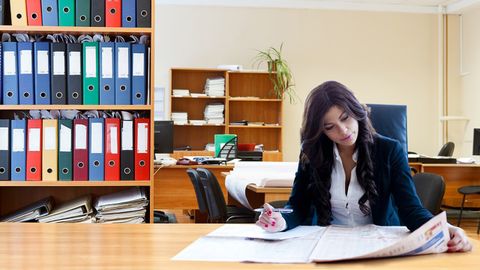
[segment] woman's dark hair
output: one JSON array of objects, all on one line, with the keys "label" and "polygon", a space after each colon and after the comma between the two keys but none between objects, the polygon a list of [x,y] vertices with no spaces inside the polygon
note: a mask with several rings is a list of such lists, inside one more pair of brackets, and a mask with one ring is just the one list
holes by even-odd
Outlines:
[{"label": "woman's dark hair", "polygon": [[333,142],[325,135],[323,119],[325,115],[333,106],[337,106],[342,109],[351,117],[357,120],[359,130],[355,148],[358,152],[358,157],[356,169],[358,182],[365,192],[359,200],[360,209],[365,216],[371,213],[370,209],[366,204],[367,200],[372,204],[377,194],[376,187],[373,178],[373,169],[374,165],[371,156],[373,144],[373,137],[375,133],[370,121],[366,107],[361,104],[347,87],[340,83],[335,81],[327,81],[313,89],[308,96],[306,100],[301,131],[302,152],[300,157],[302,164],[309,164],[313,173],[308,190],[317,209],[318,221],[319,225],[329,225],[332,218],[330,199],[331,174],[334,162],[333,146]]}]

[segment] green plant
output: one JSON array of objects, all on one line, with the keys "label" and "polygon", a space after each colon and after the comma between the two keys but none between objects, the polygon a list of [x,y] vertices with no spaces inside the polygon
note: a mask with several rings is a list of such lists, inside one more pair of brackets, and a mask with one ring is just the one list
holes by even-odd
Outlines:
[{"label": "green plant", "polygon": [[288,95],[290,103],[295,103],[298,97],[297,96],[294,87],[294,81],[292,73],[290,69],[286,60],[282,56],[283,42],[278,50],[274,47],[270,47],[265,51],[257,50],[257,54],[255,58],[255,62],[258,68],[261,64],[266,63],[268,72],[269,72],[269,77],[273,84],[274,89],[273,90],[275,94],[278,98],[284,98]]}]

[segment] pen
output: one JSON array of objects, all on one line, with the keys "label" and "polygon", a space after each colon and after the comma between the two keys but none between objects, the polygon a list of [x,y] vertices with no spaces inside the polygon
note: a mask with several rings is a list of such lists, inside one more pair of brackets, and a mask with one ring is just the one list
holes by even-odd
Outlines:
[{"label": "pen", "polygon": [[[288,213],[292,213],[293,211],[293,209],[285,208],[275,208],[274,207],[273,212]],[[256,212],[260,212],[260,213],[264,211],[264,208],[257,208],[253,210]]]}]

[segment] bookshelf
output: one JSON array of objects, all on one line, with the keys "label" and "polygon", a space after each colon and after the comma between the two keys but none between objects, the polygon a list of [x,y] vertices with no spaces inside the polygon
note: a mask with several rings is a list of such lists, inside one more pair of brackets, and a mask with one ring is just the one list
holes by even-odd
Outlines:
[{"label": "bookshelf", "polygon": [[32,35],[43,35],[59,33],[71,34],[77,37],[84,34],[90,35],[99,34],[108,35],[112,37],[119,36],[127,37],[131,35],[139,36],[148,35],[150,52],[149,56],[148,93],[147,105],[0,105],[0,119],[12,119],[14,113],[18,111],[41,110],[78,110],[82,112],[93,110],[107,111],[134,111],[143,113],[149,119],[150,135],[150,157],[149,180],[145,181],[55,181],[51,182],[43,181],[0,181],[0,217],[47,196],[53,196],[56,205],[86,194],[91,194],[94,198],[133,187],[145,187],[149,204],[145,218],[146,223],[153,223],[154,187],[153,183],[154,167],[153,159],[154,155],[153,127],[154,123],[154,84],[153,80],[155,72],[154,65],[156,43],[155,38],[155,1],[151,0],[151,13],[152,27],[148,28],[99,27],[73,27],[51,26],[18,26],[4,25],[0,26],[0,33],[26,33]]},{"label": "bookshelf", "polygon": [[[219,69],[184,68],[171,68],[171,112],[188,112],[188,120],[195,120],[204,119],[204,110],[206,105],[212,103],[221,103],[225,105],[224,115],[225,119],[224,124],[215,125],[209,124],[204,125],[180,124],[174,124],[174,148],[190,146],[192,151],[204,151],[205,155],[214,155],[203,150],[207,143],[213,143],[214,134],[238,134],[238,143],[252,143],[264,145],[264,161],[282,161],[282,114],[283,100],[276,97],[273,92],[273,86],[268,73],[261,71],[231,71]],[[225,77],[225,96],[217,96],[213,97],[205,96],[196,97],[190,96],[173,96],[173,89],[188,89],[192,93],[203,93],[206,80],[213,77]],[[243,120],[249,121],[251,125],[232,125],[232,123]],[[177,151],[175,155],[185,154],[190,156],[189,152]]]}]

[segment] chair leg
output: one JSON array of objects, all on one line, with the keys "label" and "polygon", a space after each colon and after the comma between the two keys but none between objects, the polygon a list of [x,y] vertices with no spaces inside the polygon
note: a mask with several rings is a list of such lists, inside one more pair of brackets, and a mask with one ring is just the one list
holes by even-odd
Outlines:
[{"label": "chair leg", "polygon": [[462,216],[464,205],[466,194],[465,195],[464,193],[463,198],[460,211],[458,220],[457,225],[457,227],[459,227],[461,222]]}]

